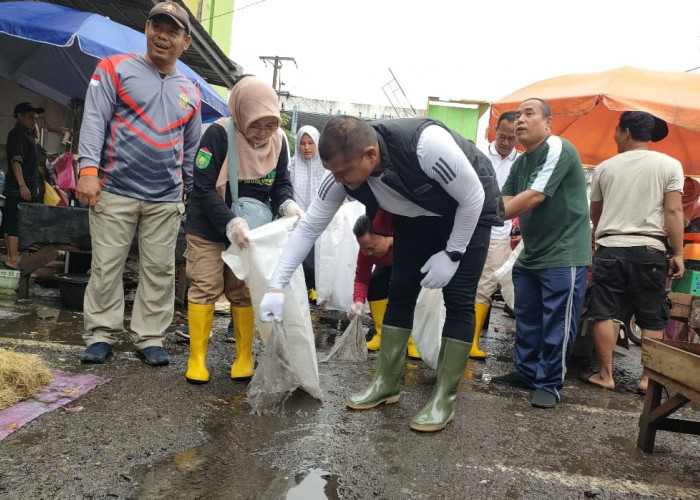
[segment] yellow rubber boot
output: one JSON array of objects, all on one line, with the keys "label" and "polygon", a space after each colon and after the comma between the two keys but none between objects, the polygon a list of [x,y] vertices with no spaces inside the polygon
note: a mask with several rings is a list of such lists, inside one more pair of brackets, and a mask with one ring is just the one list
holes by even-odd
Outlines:
[{"label": "yellow rubber boot", "polygon": [[419,353],[417,349],[412,334],[409,338],[407,350],[407,355],[409,358],[418,360],[421,359],[420,353]]},{"label": "yellow rubber boot", "polygon": [[479,341],[484,322],[490,306],[487,304],[475,303],[474,307],[475,311],[475,331],[469,357],[473,359],[483,360],[487,357],[487,353],[479,348]]},{"label": "yellow rubber boot", "polygon": [[367,344],[368,350],[376,351],[380,349],[381,335],[381,331],[388,302],[388,298],[375,301],[370,301],[369,306],[376,332],[372,339]]},{"label": "yellow rubber boot", "polygon": [[186,380],[191,383],[198,384],[202,384],[208,382],[209,378],[209,373],[206,367],[206,359],[208,343],[215,309],[215,304],[205,305],[188,303],[188,317],[190,352],[186,376]]},{"label": "yellow rubber boot", "polygon": [[245,307],[232,307],[232,317],[234,328],[234,333],[236,344],[236,358],[231,368],[231,379],[251,378],[253,374],[253,357],[252,350],[254,335],[254,313],[252,305]]}]

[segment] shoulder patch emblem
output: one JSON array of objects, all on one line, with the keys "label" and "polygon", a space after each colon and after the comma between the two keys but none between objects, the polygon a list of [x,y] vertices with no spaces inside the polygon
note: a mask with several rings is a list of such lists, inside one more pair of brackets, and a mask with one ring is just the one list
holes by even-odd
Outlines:
[{"label": "shoulder patch emblem", "polygon": [[211,159],[212,153],[206,148],[200,148],[195,158],[195,165],[200,169],[205,169],[209,166]]},{"label": "shoulder patch emblem", "polygon": [[190,103],[188,98],[186,94],[182,93],[179,97],[178,103],[181,108],[185,111],[189,111],[189,107]]}]

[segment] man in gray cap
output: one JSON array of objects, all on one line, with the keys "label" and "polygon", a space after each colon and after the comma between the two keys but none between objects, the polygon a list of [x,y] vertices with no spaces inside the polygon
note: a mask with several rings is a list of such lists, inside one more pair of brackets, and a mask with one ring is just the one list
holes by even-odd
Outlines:
[{"label": "man in gray cap", "polygon": [[124,302],[121,283],[124,264],[135,233],[138,228],[140,265],[139,283],[134,302],[130,327],[138,335],[136,355],[150,365],[159,366],[169,364],[169,356],[162,346],[164,332],[172,321],[174,298],[174,256],[176,239],[184,210],[183,193],[191,189],[193,161],[199,144],[201,124],[199,90],[174,67],[177,60],[191,43],[189,13],[176,2],[162,2],[152,8],[145,28],[147,54],[117,55],[103,59],[98,65],[91,79],[86,97],[79,151],[80,176],[76,191],[78,199],[90,208],[90,226],[92,245],[92,267],[84,303],[85,342],[88,346],[82,357],[82,362],[103,363],[123,330]]}]

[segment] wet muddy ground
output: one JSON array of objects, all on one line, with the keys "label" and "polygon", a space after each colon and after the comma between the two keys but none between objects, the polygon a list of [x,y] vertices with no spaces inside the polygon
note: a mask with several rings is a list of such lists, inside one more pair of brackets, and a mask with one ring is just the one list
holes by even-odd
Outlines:
[{"label": "wet muddy ground", "polygon": [[[320,402],[299,391],[287,401],[283,415],[253,416],[245,400],[246,384],[228,378],[236,346],[223,340],[228,318],[217,314],[209,352],[210,383],[195,387],[184,380],[189,345],[177,341],[171,327],[164,342],[173,359],[165,368],[150,368],[135,358],[128,334],[105,365],[80,365],[82,313],[61,309],[56,290],[33,286],[31,301],[16,304],[14,295],[0,296],[0,346],[40,355],[52,367],[74,372],[88,372],[112,380],[74,401],[85,409],[73,414],[60,409],[43,415],[0,442],[0,497],[9,499],[46,498],[237,498],[288,499],[343,498],[496,498],[525,499],[562,498],[700,498],[700,437],[659,431],[654,454],[645,454],[636,448],[638,421],[644,400],[634,392],[641,371],[638,346],[615,351],[617,390],[600,390],[576,380],[576,374],[595,365],[593,359],[577,358],[571,364],[561,404],[553,411],[531,408],[527,391],[491,385],[489,379],[512,369],[512,320],[502,317],[500,308],[493,308],[492,325],[481,344],[490,355],[485,362],[469,361],[461,387],[454,420],[442,433],[422,434],[409,430],[410,417],[429,399],[435,373],[420,361],[408,361],[400,403],[362,412],[346,410],[345,397],[368,383],[377,357],[372,354],[365,363],[332,362],[319,365],[323,398]],[[314,311],[318,353],[326,353],[345,324],[341,314]],[[678,416],[700,420],[700,407],[686,406]]]}]

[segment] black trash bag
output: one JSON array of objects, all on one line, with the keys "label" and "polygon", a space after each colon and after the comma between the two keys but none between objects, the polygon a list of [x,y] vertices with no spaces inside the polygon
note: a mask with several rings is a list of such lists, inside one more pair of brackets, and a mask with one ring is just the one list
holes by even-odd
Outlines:
[{"label": "black trash bag", "polygon": [[333,347],[329,353],[321,362],[327,362],[332,360],[351,361],[365,361],[367,358],[367,351],[365,334],[360,315],[357,315],[349,324],[341,336],[336,341]]},{"label": "black trash bag", "polygon": [[252,413],[256,415],[280,413],[283,409],[284,403],[289,396],[301,385],[301,381],[290,361],[287,346],[286,335],[281,323],[274,322],[272,332],[262,360],[258,365],[247,389],[247,401],[252,409]]}]

